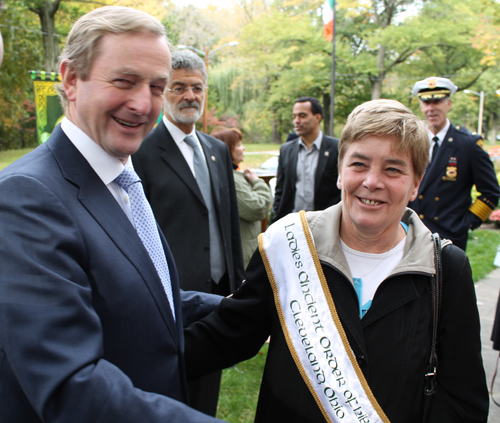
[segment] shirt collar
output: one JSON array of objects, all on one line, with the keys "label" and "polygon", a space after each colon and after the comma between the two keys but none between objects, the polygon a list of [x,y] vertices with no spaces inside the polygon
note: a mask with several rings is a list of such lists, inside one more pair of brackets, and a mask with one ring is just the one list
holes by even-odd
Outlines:
[{"label": "shirt collar", "polygon": [[[313,146],[317,146],[316,147],[318,151],[320,150],[322,141],[323,135],[322,131],[320,129],[318,136],[314,142],[313,141]],[[299,137],[299,145],[301,145],[307,149],[307,148],[303,141],[301,137]]]},{"label": "shirt collar", "polygon": [[[105,185],[107,185],[116,179],[122,173],[124,166],[120,160],[106,152],[103,148],[94,141],[84,132],[66,117],[61,121],[61,128],[73,144],[83,156]],[[126,166],[133,168],[132,162],[129,155]]]},{"label": "shirt collar", "polygon": [[440,145],[442,141],[443,141],[450,126],[450,122],[448,118],[446,119],[446,123],[442,130],[441,130],[435,135],[432,133],[426,125],[426,127],[429,138],[429,139],[432,143],[432,137],[433,139],[436,135],[439,139],[438,144]]},{"label": "shirt collar", "polygon": [[189,134],[184,133],[183,131],[174,124],[164,115],[163,117],[163,121],[167,129],[178,146],[183,142],[185,137],[189,135],[193,136],[199,141],[196,135],[196,131],[194,126],[192,132]]}]

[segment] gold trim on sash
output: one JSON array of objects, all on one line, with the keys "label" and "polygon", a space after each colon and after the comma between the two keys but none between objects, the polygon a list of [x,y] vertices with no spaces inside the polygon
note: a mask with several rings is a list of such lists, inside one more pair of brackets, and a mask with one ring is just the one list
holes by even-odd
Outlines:
[{"label": "gold trim on sash", "polygon": [[260,251],[268,277],[270,281],[280,322],[289,350],[298,369],[304,381],[308,387],[326,421],[330,423],[333,423],[313,387],[310,380],[307,376],[303,366],[296,352],[289,333],[279,299],[278,287],[273,274],[267,255],[264,248],[263,232],[258,237]]}]

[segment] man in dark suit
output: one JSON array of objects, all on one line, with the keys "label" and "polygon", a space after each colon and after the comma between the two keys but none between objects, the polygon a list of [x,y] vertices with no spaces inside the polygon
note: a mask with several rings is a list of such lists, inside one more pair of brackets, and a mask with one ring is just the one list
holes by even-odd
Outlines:
[{"label": "man in dark suit", "polygon": [[[146,195],[151,205],[156,218],[172,250],[179,274],[181,289],[190,289],[227,296],[236,290],[244,278],[244,273],[237,204],[230,153],[225,144],[214,138],[195,130],[195,123],[203,113],[207,75],[203,60],[189,50],[182,50],[172,54],[172,70],[165,95],[163,119],[146,139],[140,149],[133,157],[134,166],[143,182]],[[190,405],[208,414],[215,415],[220,381],[220,372],[200,381],[195,381],[189,385]]]},{"label": "man in dark suit", "polygon": [[[496,207],[500,196],[500,190],[492,162],[484,149],[481,135],[472,135],[467,129],[452,125],[446,116],[452,105],[450,97],[458,89],[448,78],[431,77],[424,80],[416,82],[413,89],[413,94],[419,97],[421,110],[427,121],[427,130],[430,142],[430,162],[419,188],[418,197],[408,205],[417,212],[422,220],[431,231],[439,233],[442,238],[446,238],[465,251],[468,237],[468,230],[478,228]],[[471,190],[474,184],[479,194],[475,202],[471,201]]]},{"label": "man in dark suit", "polygon": [[91,12],[77,21],[69,35],[60,66],[62,80],[61,95],[67,118],[54,131],[47,142],[0,173],[0,368],[0,414],[2,423],[69,422],[73,423],[212,422],[216,420],[188,407],[184,363],[182,326],[210,311],[220,300],[206,294],[180,293],[175,265],[166,241],[156,225],[139,183],[125,184],[124,175],[133,175],[130,158],[152,128],[161,109],[163,91],[168,81],[170,62],[169,44],[162,24],[146,13],[120,7],[105,7]]},{"label": "man in dark suit", "polygon": [[293,110],[294,131],[299,137],[282,145],[280,151],[277,180],[273,205],[273,222],[294,211],[307,210],[321,210],[339,202],[341,195],[337,185],[338,171],[337,167],[338,153],[338,139],[324,135],[320,129],[320,123],[323,117],[323,108],[318,100],[313,97],[303,97],[296,100]]}]

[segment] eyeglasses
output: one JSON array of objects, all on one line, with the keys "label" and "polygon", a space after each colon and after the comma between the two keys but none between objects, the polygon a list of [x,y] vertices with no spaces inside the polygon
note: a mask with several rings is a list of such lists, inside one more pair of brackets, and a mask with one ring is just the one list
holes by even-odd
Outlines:
[{"label": "eyeglasses", "polygon": [[171,92],[175,95],[181,95],[185,94],[188,90],[192,91],[194,95],[199,95],[203,93],[208,87],[200,85],[195,85],[197,86],[177,86],[172,89],[168,88],[166,88],[166,90]]}]

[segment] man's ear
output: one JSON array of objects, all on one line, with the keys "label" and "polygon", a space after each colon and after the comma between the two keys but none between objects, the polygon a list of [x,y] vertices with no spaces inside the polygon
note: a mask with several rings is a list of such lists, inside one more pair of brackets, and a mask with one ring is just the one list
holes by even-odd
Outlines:
[{"label": "man's ear", "polygon": [[314,115],[316,119],[318,125],[322,124],[321,123],[322,117],[323,116],[319,113]]},{"label": "man's ear", "polygon": [[78,78],[76,73],[71,65],[71,59],[65,59],[61,62],[60,69],[60,73],[61,75],[63,88],[69,101],[73,101],[76,99],[77,83]]}]

